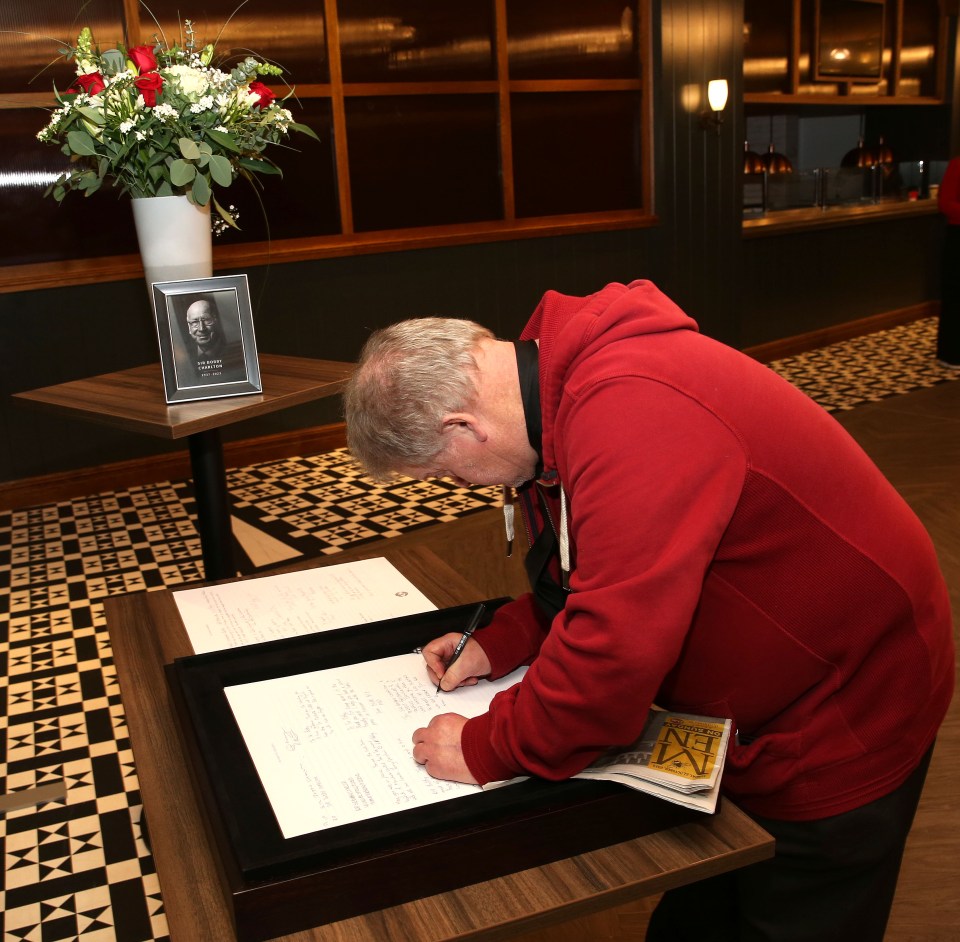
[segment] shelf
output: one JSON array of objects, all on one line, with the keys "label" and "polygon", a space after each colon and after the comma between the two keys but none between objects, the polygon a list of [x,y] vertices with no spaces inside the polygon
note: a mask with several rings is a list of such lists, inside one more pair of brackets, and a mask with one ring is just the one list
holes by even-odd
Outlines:
[{"label": "shelf", "polygon": [[797,209],[773,211],[762,217],[742,220],[742,235],[745,239],[779,235],[838,226],[847,226],[921,216],[933,215],[938,212],[936,199],[923,199],[914,201],[895,200],[860,206]]}]

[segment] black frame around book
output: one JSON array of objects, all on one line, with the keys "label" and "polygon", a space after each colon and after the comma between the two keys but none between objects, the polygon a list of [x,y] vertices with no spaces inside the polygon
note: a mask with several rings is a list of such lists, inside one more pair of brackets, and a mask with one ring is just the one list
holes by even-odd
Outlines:
[{"label": "black frame around book", "polygon": [[[265,939],[496,877],[702,818],[702,814],[619,785],[579,780],[552,782],[536,779],[284,840],[224,692],[226,687],[405,653],[449,631],[460,630],[475,606],[463,606],[312,635],[181,658],[166,669],[199,788],[204,798],[240,940]],[[507,600],[488,601],[490,612]]]}]

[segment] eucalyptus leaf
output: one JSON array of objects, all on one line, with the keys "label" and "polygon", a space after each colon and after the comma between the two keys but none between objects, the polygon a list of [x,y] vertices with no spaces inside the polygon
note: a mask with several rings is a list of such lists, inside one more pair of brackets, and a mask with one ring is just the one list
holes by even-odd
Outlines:
[{"label": "eucalyptus leaf", "polygon": [[104,51],[101,55],[101,69],[104,74],[109,75],[114,75],[124,70],[126,66],[125,56],[118,49],[111,49]]},{"label": "eucalyptus leaf", "polygon": [[199,158],[201,153],[200,149],[197,143],[191,139],[182,137],[178,141],[180,151],[183,157],[188,160],[195,160]]},{"label": "eucalyptus leaf", "polygon": [[170,181],[173,186],[185,186],[191,183],[197,176],[195,167],[191,164],[184,160],[174,160],[170,165]]},{"label": "eucalyptus leaf", "polygon": [[71,152],[83,156],[94,156],[97,152],[93,140],[87,133],[78,130],[74,130],[67,133],[67,142]]},{"label": "eucalyptus leaf", "polygon": [[206,177],[201,174],[197,174],[193,183],[192,192],[194,202],[200,205],[206,205],[209,201],[212,195],[211,189]]},{"label": "eucalyptus leaf", "polygon": [[227,158],[220,155],[214,155],[210,157],[209,166],[210,174],[214,182],[221,186],[226,187],[232,183],[233,177],[233,169],[231,163]]}]

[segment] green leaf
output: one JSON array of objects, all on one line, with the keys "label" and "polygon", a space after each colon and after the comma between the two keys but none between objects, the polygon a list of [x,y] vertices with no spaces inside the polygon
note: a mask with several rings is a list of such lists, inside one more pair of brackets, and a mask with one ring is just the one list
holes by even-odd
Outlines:
[{"label": "green leaf", "polygon": [[318,141],[322,140],[312,128],[296,122],[291,122],[288,126],[290,130],[293,130],[306,135]]},{"label": "green leaf", "polygon": [[200,156],[201,152],[196,142],[188,138],[181,137],[178,142],[180,151],[183,157],[188,160],[197,160]]},{"label": "green leaf", "polygon": [[209,201],[212,195],[210,186],[205,176],[198,174],[193,182],[192,191],[193,201],[200,205],[206,205]]},{"label": "green leaf", "polygon": [[86,107],[82,107],[78,109],[79,113],[89,120],[89,121],[98,126],[103,126],[105,123],[105,119],[102,111],[94,108]]},{"label": "green leaf", "polygon": [[170,165],[170,182],[175,186],[185,186],[195,179],[196,175],[196,170],[193,165],[184,160],[174,160]]},{"label": "green leaf", "polygon": [[206,136],[225,149],[234,153],[240,153],[240,150],[233,135],[212,129],[206,130]]},{"label": "green leaf", "polygon": [[218,155],[214,155],[210,157],[209,168],[210,174],[214,182],[221,186],[227,187],[233,182],[233,169],[229,160],[225,157]]},{"label": "green leaf", "polygon": [[67,133],[67,142],[71,152],[83,156],[94,156],[97,152],[92,139],[89,135],[82,131],[74,130]]},{"label": "green leaf", "polygon": [[281,170],[273,164],[266,160],[257,160],[245,157],[241,157],[239,163],[245,168],[253,172],[263,174],[282,175]]},{"label": "green leaf", "polygon": [[237,224],[233,216],[223,208],[217,200],[215,196],[212,196],[212,202],[214,207],[222,219],[230,226],[235,229],[239,230],[240,228]]},{"label": "green leaf", "polygon": [[175,195],[172,188],[168,182],[164,181],[157,189],[157,196],[168,196]]}]

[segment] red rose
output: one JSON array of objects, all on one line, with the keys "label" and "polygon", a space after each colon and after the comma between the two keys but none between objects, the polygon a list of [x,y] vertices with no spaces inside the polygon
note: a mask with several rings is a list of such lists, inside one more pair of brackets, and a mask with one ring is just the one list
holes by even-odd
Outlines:
[{"label": "red rose", "polygon": [[98,72],[94,72],[78,76],[75,83],[80,86],[84,92],[92,96],[97,94],[104,90],[106,86],[102,75]]},{"label": "red rose", "polygon": [[273,91],[263,83],[259,81],[252,81],[249,86],[249,91],[258,95],[258,99],[256,106],[262,109],[270,106],[276,97]]},{"label": "red rose", "polygon": [[141,45],[129,50],[128,58],[133,62],[139,73],[143,74],[157,70],[157,61],[153,49],[150,45]]},{"label": "red rose", "polygon": [[141,76],[134,80],[134,84],[140,92],[147,107],[155,107],[157,103],[157,96],[163,87],[164,81],[161,75],[155,71],[151,73]]}]

